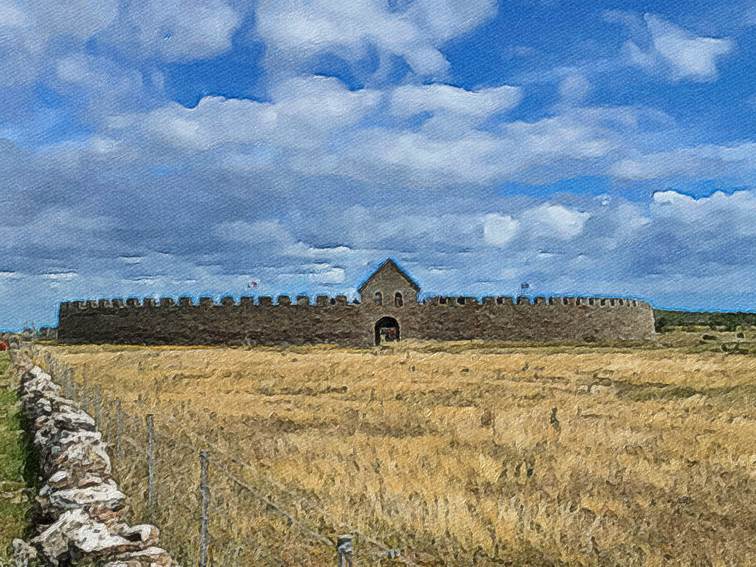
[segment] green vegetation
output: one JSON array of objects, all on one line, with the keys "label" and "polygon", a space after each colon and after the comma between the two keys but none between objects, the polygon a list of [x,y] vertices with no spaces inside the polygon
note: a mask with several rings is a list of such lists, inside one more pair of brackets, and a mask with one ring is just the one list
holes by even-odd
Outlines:
[{"label": "green vegetation", "polygon": [[695,312],[664,310],[658,310],[654,310],[657,332],[662,332],[671,328],[688,327],[702,327],[730,331],[735,331],[739,328],[745,328],[756,325],[756,313],[752,312]]},{"label": "green vegetation", "polygon": [[0,566],[10,560],[10,543],[14,538],[23,536],[26,527],[29,504],[23,490],[25,486],[24,475],[25,451],[22,437],[19,432],[21,428],[20,418],[16,405],[16,393],[8,375],[10,360],[7,352],[0,352]]}]

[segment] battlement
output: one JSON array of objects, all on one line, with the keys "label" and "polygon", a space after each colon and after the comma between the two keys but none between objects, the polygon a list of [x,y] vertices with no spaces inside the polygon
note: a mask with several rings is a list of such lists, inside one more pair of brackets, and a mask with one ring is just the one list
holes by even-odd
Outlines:
[{"label": "battlement", "polygon": [[[169,297],[162,297],[158,299],[147,297],[141,299],[137,297],[90,300],[65,301],[60,304],[60,313],[68,313],[82,311],[108,311],[122,309],[154,309],[241,308],[264,307],[302,307],[361,306],[356,302],[350,303],[346,295],[327,296],[318,294],[313,302],[309,296],[299,295],[293,298],[287,295],[277,295],[275,299],[271,296],[243,296],[237,299],[231,296],[225,296],[219,299],[203,296],[195,300],[191,297],[183,296],[176,299]],[[651,308],[648,303],[632,298],[585,297],[563,296],[538,297],[519,296],[514,298],[510,296],[485,296],[479,299],[472,296],[433,296],[426,299],[417,306],[442,306],[451,308],[481,306],[536,306],[559,307],[563,306],[602,307],[638,307]],[[411,309],[411,305],[399,309]]]},{"label": "battlement", "polygon": [[635,299],[627,298],[584,297],[564,296],[539,296],[535,297],[523,296],[514,297],[508,296],[485,296],[480,299],[468,296],[434,296],[426,299],[423,304],[425,305],[451,307],[470,306],[530,306],[561,307],[566,306],[575,307],[579,306],[586,307],[636,307],[651,308],[648,303]]},{"label": "battlement", "polygon": [[59,309],[61,313],[68,313],[82,311],[108,311],[120,309],[127,309],[144,308],[155,309],[218,308],[238,307],[242,308],[261,307],[320,307],[343,306],[359,306],[357,302],[350,303],[346,295],[338,295],[334,296],[318,295],[313,302],[310,297],[305,295],[298,295],[294,298],[288,295],[279,295],[274,298],[270,296],[242,296],[238,299],[231,296],[224,296],[217,300],[211,297],[201,296],[196,301],[191,297],[183,296],[176,299],[168,297],[164,297],[157,299],[149,297],[141,298],[131,297],[125,300],[120,298],[109,299],[65,301],[60,304]]}]

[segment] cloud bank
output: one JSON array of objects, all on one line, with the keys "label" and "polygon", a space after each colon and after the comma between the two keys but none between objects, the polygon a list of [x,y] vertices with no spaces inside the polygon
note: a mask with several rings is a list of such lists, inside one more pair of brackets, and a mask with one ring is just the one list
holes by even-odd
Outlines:
[{"label": "cloud bank", "polygon": [[[756,149],[752,134],[734,120],[717,131],[695,123],[708,113],[686,110],[726,79],[726,63],[740,56],[736,33],[696,32],[665,14],[605,13],[606,35],[599,37],[601,59],[578,61],[569,57],[584,48],[551,37],[553,54],[539,59],[548,46],[528,47],[502,31],[507,19],[527,15],[490,0],[443,0],[326,2],[317,0],[183,2],[136,0],[92,3],[0,0],[0,291],[1,327],[54,321],[57,301],[85,297],[247,293],[249,280],[260,281],[259,293],[351,291],[373,263],[391,254],[406,264],[428,291],[475,294],[515,292],[524,280],[538,293],[625,293],[671,305],[749,307],[755,298]],[[516,73],[514,51],[533,68]],[[677,105],[689,85],[701,90]],[[619,21],[625,26],[618,37],[610,23]]]}]

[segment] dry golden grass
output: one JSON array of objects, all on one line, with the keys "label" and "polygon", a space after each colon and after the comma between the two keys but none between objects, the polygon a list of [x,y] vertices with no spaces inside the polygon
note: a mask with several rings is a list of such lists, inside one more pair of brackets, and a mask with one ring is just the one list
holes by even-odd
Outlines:
[{"label": "dry golden grass", "polygon": [[[163,528],[165,544],[188,563],[193,561],[197,542],[197,449],[211,448],[213,565],[334,565],[334,551],[225,478],[222,467],[317,531],[331,537],[342,531],[356,531],[403,550],[405,556],[422,565],[756,565],[756,356],[729,355],[698,341],[701,335],[668,335],[656,347],[532,347],[466,343],[402,343],[393,349],[355,350],[320,347],[230,349],[226,348],[43,347],[60,363],[70,365],[87,392],[99,386],[107,400],[121,399],[130,418],[116,472],[137,516],[145,517],[144,414],[154,413],[158,432],[158,523]],[[389,564],[372,553],[378,550],[363,537],[358,539],[358,565]],[[112,412],[104,411],[103,428],[113,436]]]}]

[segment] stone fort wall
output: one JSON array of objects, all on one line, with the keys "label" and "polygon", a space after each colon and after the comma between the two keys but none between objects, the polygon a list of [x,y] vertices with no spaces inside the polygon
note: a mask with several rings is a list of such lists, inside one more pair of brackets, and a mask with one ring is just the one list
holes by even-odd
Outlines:
[{"label": "stone fort wall", "polygon": [[279,296],[275,301],[270,297],[223,298],[218,304],[209,298],[202,298],[195,304],[191,298],[167,299],[74,301],[61,303],[59,313],[58,341],[66,343],[186,344],[276,344],[329,343],[358,346],[375,345],[375,324],[380,319],[387,316],[398,320],[402,339],[537,341],[635,341],[651,339],[654,334],[654,316],[650,304],[631,299],[539,297],[532,301],[528,298],[486,297],[481,300],[469,297],[432,297],[420,303],[408,303],[403,306],[348,303],[346,296],[318,296],[314,303],[307,297]]}]

